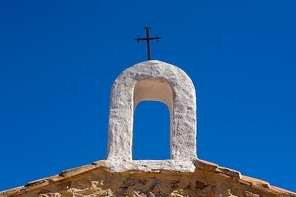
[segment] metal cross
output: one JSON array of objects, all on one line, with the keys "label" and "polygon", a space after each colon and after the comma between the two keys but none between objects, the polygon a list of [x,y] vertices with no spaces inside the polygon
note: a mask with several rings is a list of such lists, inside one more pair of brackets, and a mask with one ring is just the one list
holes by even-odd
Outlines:
[{"label": "metal cross", "polygon": [[148,41],[147,42],[147,46],[148,58],[149,61],[151,59],[150,54],[150,40],[155,40],[157,41],[162,38],[158,36],[154,37],[149,37],[149,29],[152,29],[148,26],[147,26],[143,28],[146,30],[146,38],[141,38],[137,37],[135,40],[138,42],[144,40]]}]

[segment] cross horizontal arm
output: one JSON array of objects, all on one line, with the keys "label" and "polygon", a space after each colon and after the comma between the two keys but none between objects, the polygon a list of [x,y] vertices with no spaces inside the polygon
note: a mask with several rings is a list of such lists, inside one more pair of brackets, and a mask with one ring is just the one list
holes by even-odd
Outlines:
[{"label": "cross horizontal arm", "polygon": [[157,37],[141,38],[137,38],[135,39],[136,41],[149,40],[158,40],[162,38],[162,37],[157,36]]},{"label": "cross horizontal arm", "polygon": [[135,40],[137,41],[148,40],[147,38],[136,38]]},{"label": "cross horizontal arm", "polygon": [[149,40],[158,40],[162,38],[163,37],[156,36],[158,37],[150,37]]},{"label": "cross horizontal arm", "polygon": [[161,39],[162,38],[158,36],[154,37],[150,37],[149,35],[149,31],[150,27],[148,26],[147,26],[143,29],[146,29],[146,37],[144,38],[140,38],[138,37],[135,39],[137,42],[142,41],[147,41],[147,46],[148,60],[152,59],[150,57],[150,40],[155,40],[157,41]]}]

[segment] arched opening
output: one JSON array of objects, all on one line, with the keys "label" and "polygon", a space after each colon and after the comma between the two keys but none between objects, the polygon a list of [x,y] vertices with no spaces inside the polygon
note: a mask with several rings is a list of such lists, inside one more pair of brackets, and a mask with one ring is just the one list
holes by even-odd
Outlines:
[{"label": "arched opening", "polygon": [[138,104],[135,111],[134,115],[133,136],[132,156],[134,160],[161,160],[170,159],[170,116],[168,108],[165,104],[160,102],[154,101],[143,101]]},{"label": "arched opening", "polygon": [[138,82],[134,89],[133,105],[134,113],[132,152],[132,158],[137,160],[138,159],[144,160],[151,159],[171,159],[171,132],[172,124],[173,102],[174,95],[171,87],[169,83],[164,79],[147,79]]}]

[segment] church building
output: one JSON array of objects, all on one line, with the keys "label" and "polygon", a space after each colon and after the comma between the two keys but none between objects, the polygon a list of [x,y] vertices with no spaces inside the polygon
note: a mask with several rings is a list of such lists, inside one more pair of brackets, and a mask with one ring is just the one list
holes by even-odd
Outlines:
[{"label": "church building", "polygon": [[[112,85],[109,116],[108,139],[107,156],[106,160],[95,161],[91,164],[63,171],[59,174],[30,182],[23,186],[0,192],[0,197],[89,197],[112,196],[119,197],[123,196],[146,197],[248,197],[296,197],[296,193],[272,186],[268,182],[245,176],[239,172],[231,169],[225,168],[213,163],[199,159],[196,153],[197,147],[196,139],[197,131],[197,119],[196,112],[197,106],[195,88],[189,76],[177,66],[156,60],[149,60],[129,67],[118,76]],[[170,159],[164,160],[132,160],[132,147],[134,112],[138,103],[145,100],[162,102],[168,106],[170,117]]]}]

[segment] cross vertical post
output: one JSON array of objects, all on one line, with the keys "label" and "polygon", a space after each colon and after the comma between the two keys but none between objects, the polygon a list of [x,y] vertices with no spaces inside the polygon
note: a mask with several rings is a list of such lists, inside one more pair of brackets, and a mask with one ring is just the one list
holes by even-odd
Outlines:
[{"label": "cross vertical post", "polygon": [[145,38],[141,38],[137,37],[135,40],[138,42],[144,40],[148,41],[147,42],[147,46],[148,60],[151,60],[150,47],[150,40],[155,40],[157,41],[162,38],[158,36],[154,37],[150,37],[149,34],[149,29],[152,29],[148,26],[144,27],[144,28],[146,31],[146,36]]},{"label": "cross vertical post", "polygon": [[152,59],[151,58],[150,53],[150,43],[149,34],[149,30],[150,28],[149,27],[145,27],[146,31],[147,45],[148,60]]}]

